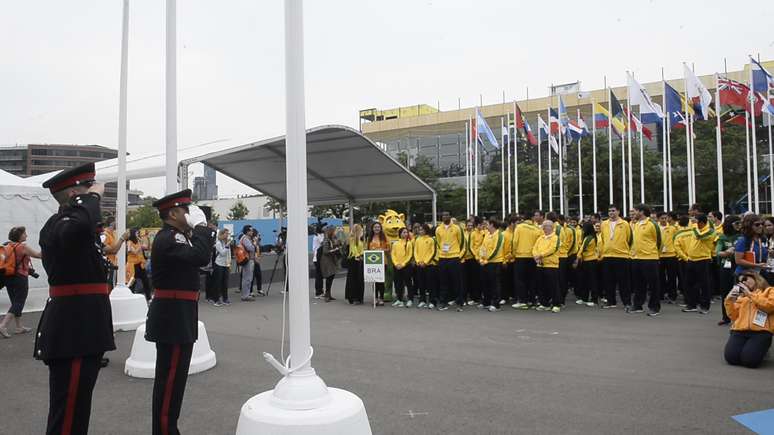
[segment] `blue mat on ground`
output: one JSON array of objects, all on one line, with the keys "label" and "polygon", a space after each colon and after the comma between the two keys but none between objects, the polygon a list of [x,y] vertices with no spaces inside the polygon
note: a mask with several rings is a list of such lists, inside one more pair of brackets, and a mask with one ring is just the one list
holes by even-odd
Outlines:
[{"label": "blue mat on ground", "polygon": [[768,410],[759,411],[733,416],[732,418],[747,428],[756,433],[762,435],[774,435],[774,409],[770,409]]}]

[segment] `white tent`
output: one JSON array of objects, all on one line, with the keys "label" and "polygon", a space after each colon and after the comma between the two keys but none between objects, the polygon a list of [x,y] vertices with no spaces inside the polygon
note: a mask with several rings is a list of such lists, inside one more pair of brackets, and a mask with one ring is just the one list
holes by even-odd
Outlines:
[{"label": "white tent", "polygon": [[[15,226],[25,226],[28,236],[27,244],[35,249],[39,249],[38,238],[40,230],[50,216],[54,214],[58,207],[56,202],[47,189],[43,189],[40,183],[27,179],[21,178],[4,171],[0,170],[0,235],[3,241],[7,241],[7,235],[10,229]],[[40,275],[38,279],[30,278],[29,284],[30,288],[25,311],[38,311],[43,309],[48,295],[47,277],[40,261],[33,259],[33,266]],[[7,293],[4,289],[0,294],[0,312],[5,312],[10,305]]]}]

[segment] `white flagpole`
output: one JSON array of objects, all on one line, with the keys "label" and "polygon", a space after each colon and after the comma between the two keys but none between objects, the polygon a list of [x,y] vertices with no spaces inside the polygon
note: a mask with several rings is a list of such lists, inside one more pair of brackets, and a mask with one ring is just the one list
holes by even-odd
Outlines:
[{"label": "white flagpole", "polygon": [[[752,155],[753,173],[753,184],[754,206],[756,214],[760,214],[759,193],[758,163],[757,154],[756,122],[754,108],[754,99],[750,98],[751,112],[750,110],[751,130]],[[754,98],[752,65],[750,63],[750,96]]]},{"label": "white flagpole", "polygon": [[690,121],[689,107],[688,86],[687,77],[684,72],[684,95],[682,103],[684,106],[685,123],[686,143],[686,161],[688,194],[688,199],[689,207],[694,204],[691,171],[692,164],[691,163],[691,154]]},{"label": "white flagpole", "polygon": [[166,44],[165,61],[165,92],[166,96],[165,125],[166,140],[165,159],[165,171],[166,175],[165,186],[167,195],[174,193],[178,190],[177,175],[177,85],[176,26],[176,0],[166,0],[166,23],[165,40]]},{"label": "white flagpole", "polygon": [[672,171],[671,152],[671,116],[667,114],[665,125],[666,123],[667,151],[667,166],[668,190],[669,210],[674,212],[673,185]]},{"label": "white flagpole", "polygon": [[465,160],[465,172],[466,194],[466,220],[470,217],[471,213],[470,204],[470,151],[469,145],[470,133],[470,127],[468,122],[466,122],[465,127],[465,148],[464,152]]},{"label": "white flagpole", "polygon": [[609,150],[608,159],[609,189],[609,204],[614,204],[614,200],[613,171],[613,159],[612,136],[612,115],[611,92],[610,88],[606,86],[608,93],[608,140]]},{"label": "white flagpole", "polygon": [[548,210],[553,212],[553,199],[552,176],[552,145],[551,147],[552,131],[551,133],[552,124],[550,114],[550,107],[547,112],[548,122],[548,133],[547,131],[548,139],[548,192]]},{"label": "white flagpole", "polygon": [[[558,113],[558,156],[558,161],[559,195],[559,199],[560,203],[559,207],[560,211],[560,215],[565,213],[564,206],[564,185],[563,180],[564,176],[563,171],[565,154],[564,151],[564,143],[563,138],[561,113]],[[557,98],[561,98],[560,96]],[[559,107],[557,110],[559,111]]]},{"label": "white flagpole", "polygon": [[[478,126],[476,126],[476,130],[473,138],[472,138],[474,149],[474,209],[474,213],[477,217],[479,215],[478,210],[478,186],[479,164],[479,156],[478,133]],[[477,119],[476,122],[477,125]]]},{"label": "white flagpole", "polygon": [[505,122],[502,116],[500,118],[500,134],[501,138],[500,141],[502,144],[500,147],[500,209],[502,212],[503,219],[505,219],[505,149],[507,148],[507,144],[505,142]]},{"label": "white flagpole", "polygon": [[690,128],[691,148],[690,146],[691,154],[691,181],[693,200],[694,202],[698,202],[696,184],[696,168],[695,147],[694,128],[695,122],[694,115],[690,115]]},{"label": "white flagpole", "polygon": [[[514,203],[514,207],[515,213],[519,213],[518,181],[518,172],[517,141],[518,136],[517,132],[516,107],[516,102],[514,100],[514,135],[513,158],[513,162],[514,176],[513,185]],[[526,138],[526,145],[529,145],[529,140],[530,139]],[[521,116],[521,113],[518,114]]]},{"label": "white flagpole", "polygon": [[627,132],[628,162],[628,196],[629,208],[631,208],[634,201],[633,192],[632,147],[632,137],[631,133],[632,121],[631,105],[630,103],[631,95],[629,95],[629,88],[627,85],[627,117],[625,124]]},{"label": "white flagpole", "polygon": [[639,127],[639,144],[640,166],[640,195],[641,201],[639,202],[645,204],[645,192],[644,169],[644,155],[643,144],[644,126],[642,123],[642,116],[640,110]]},{"label": "white flagpole", "polygon": [[[511,138],[510,129],[510,123],[509,119],[506,119],[506,128],[508,140],[506,145],[507,147],[507,189],[506,194],[507,198],[508,214],[512,213],[512,196],[511,167],[511,153],[510,136]],[[514,144],[516,141],[516,133],[514,128]],[[506,114],[508,118],[510,117]]]},{"label": "white flagpole", "polygon": [[[746,145],[746,163],[747,185],[747,199],[748,211],[753,211],[752,198],[752,184],[750,156],[750,151],[751,143],[750,145],[749,126],[749,112],[745,111],[745,123]],[[748,98],[749,100],[749,93]]]},{"label": "white flagpole", "polygon": [[[126,171],[127,131],[127,100],[128,66],[128,39],[129,17],[129,0],[123,0],[121,52],[119,104],[118,135],[118,167],[116,213],[116,232],[119,237],[126,231],[126,210],[127,206]],[[126,275],[126,250],[122,248],[117,252],[117,266],[116,287],[125,287]]]},{"label": "white flagpole", "polygon": [[724,202],[724,186],[723,173],[722,150],[721,116],[721,109],[719,89],[719,78],[716,72],[715,77],[716,86],[715,89],[716,127],[716,151],[717,173],[718,205],[718,209],[721,213],[725,213]]},{"label": "white flagpole", "polygon": [[774,214],[774,158],[772,142],[772,122],[771,113],[767,111],[768,130],[769,152],[769,159],[770,175],[769,179],[771,196],[770,197],[770,207],[769,212]]},{"label": "white flagpole", "polygon": [[668,201],[667,180],[667,144],[666,135],[667,126],[666,119],[668,115],[666,107],[666,88],[664,80],[663,66],[662,69],[662,103],[664,118],[661,123],[662,129],[662,167],[663,199],[663,211],[669,211]]},{"label": "white flagpole", "polygon": [[[582,176],[582,167],[581,150],[582,136],[578,140],[577,149],[578,147],[578,180],[579,202],[579,212],[578,216],[580,221],[582,221],[584,216],[583,211],[583,199]],[[577,112],[577,118],[579,126],[581,118],[580,114],[580,110],[578,107]]]},{"label": "white flagpole", "polygon": [[537,127],[537,140],[538,144],[537,148],[538,164],[538,187],[539,209],[543,211],[542,179],[542,162],[541,149],[542,147],[540,121],[540,114],[538,114]]},{"label": "white flagpole", "polygon": [[[626,140],[622,134],[621,141],[621,172],[622,206],[622,215],[627,216],[629,215],[629,211],[626,185],[627,184],[626,161]],[[611,124],[614,117],[611,109]],[[623,125],[626,127],[626,124]]]},{"label": "white flagpole", "polygon": [[596,132],[595,109],[595,103],[592,99],[592,116],[591,120],[592,124],[592,149],[593,179],[593,208],[592,213],[595,213],[599,211],[598,205],[597,194],[597,174],[596,151]]}]

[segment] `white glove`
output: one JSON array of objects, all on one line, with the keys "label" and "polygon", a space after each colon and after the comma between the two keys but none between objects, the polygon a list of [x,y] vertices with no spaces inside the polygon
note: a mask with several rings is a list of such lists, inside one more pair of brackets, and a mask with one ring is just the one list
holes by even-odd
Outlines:
[{"label": "white glove", "polygon": [[207,224],[206,217],[204,213],[198,206],[194,205],[188,205],[189,212],[185,216],[187,224],[193,229],[197,226]]}]

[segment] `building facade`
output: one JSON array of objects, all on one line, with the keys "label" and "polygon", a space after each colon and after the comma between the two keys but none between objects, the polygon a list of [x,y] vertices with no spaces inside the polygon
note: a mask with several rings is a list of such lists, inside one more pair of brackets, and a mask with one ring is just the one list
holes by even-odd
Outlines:
[{"label": "building facade", "polygon": [[215,200],[218,196],[218,188],[216,178],[217,173],[215,169],[205,164],[204,169],[203,176],[196,177],[194,178],[193,197],[199,200]]},{"label": "building facade", "polygon": [[[26,177],[38,175],[79,166],[88,163],[117,158],[117,150],[112,149],[97,145],[38,144],[29,144],[20,146],[0,147],[0,169],[21,177]],[[114,214],[116,206],[117,188],[116,182],[106,183],[102,204],[103,211]]]}]

